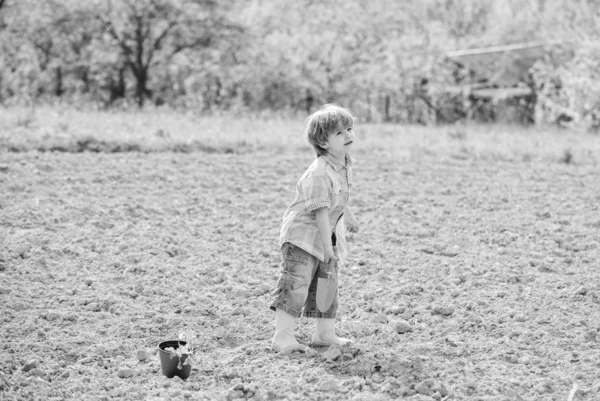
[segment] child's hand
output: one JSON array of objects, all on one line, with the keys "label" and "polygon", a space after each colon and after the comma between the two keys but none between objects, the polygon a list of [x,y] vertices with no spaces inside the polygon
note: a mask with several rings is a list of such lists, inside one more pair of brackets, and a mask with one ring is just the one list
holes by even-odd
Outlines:
[{"label": "child's hand", "polygon": [[324,263],[329,264],[337,262],[338,258],[335,254],[333,247],[326,247],[324,250]]}]

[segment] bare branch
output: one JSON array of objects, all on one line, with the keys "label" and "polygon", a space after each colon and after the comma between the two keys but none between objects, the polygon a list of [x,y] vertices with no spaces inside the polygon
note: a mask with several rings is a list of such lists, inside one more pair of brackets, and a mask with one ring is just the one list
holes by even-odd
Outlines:
[{"label": "bare branch", "polygon": [[121,49],[126,62],[131,67],[135,70],[134,64],[131,58],[131,54],[133,54],[133,50],[129,47],[124,39],[117,33],[115,28],[111,21],[103,18],[102,16],[98,16],[103,27],[109,34],[117,43]]},{"label": "bare branch", "polygon": [[171,21],[168,25],[158,36],[155,40],[153,45],[148,51],[145,65],[150,65],[154,55],[154,53],[162,48],[162,43],[168,35],[172,29],[178,25],[178,21]]}]

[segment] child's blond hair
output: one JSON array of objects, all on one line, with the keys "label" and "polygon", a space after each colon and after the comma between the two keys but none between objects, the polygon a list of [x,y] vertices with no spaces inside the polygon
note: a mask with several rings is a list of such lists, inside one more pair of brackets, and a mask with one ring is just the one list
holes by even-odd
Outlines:
[{"label": "child's blond hair", "polygon": [[322,147],[327,141],[330,134],[337,131],[340,131],[353,126],[355,119],[349,110],[333,104],[326,104],[307,118],[305,133],[309,143],[313,148],[317,157],[322,156],[327,154],[327,150]]}]

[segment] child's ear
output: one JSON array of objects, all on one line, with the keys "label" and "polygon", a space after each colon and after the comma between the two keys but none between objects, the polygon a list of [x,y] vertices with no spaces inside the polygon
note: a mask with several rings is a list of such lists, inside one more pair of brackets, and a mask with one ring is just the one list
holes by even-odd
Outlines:
[{"label": "child's ear", "polygon": [[328,142],[324,142],[324,143],[319,144],[320,147],[324,149],[327,149],[328,147]]}]

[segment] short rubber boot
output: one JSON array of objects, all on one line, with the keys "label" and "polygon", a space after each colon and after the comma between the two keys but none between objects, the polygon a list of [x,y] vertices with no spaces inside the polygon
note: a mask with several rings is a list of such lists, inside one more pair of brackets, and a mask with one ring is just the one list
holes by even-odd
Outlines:
[{"label": "short rubber boot", "polygon": [[298,342],[294,336],[295,317],[280,309],[277,309],[275,313],[275,333],[272,342],[271,349],[277,352],[292,352],[297,351],[302,352],[306,352],[306,347]]},{"label": "short rubber boot", "polygon": [[337,337],[335,333],[335,319],[329,319],[317,318],[315,325],[315,332],[312,338],[312,345],[317,346],[325,346],[338,345],[343,346],[351,343],[351,340],[349,339]]}]

